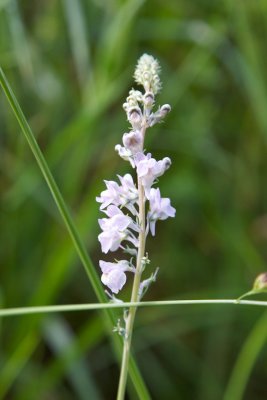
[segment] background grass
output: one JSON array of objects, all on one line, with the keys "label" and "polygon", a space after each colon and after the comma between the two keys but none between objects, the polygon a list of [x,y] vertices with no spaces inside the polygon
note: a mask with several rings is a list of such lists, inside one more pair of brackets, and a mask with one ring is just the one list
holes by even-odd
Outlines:
[{"label": "background grass", "polygon": [[[163,89],[158,98],[160,104],[171,103],[173,110],[164,123],[148,132],[146,146],[156,158],[170,156],[174,164],[160,181],[162,195],[170,197],[177,211],[176,219],[157,224],[157,237],[147,241],[152,267],[161,266],[158,280],[148,293],[146,299],[204,298],[237,297],[250,288],[255,276],[266,269],[267,214],[267,160],[267,86],[266,71],[267,3],[263,0],[253,2],[246,0],[212,2],[204,0],[192,2],[181,0],[130,1],[72,0],[26,1],[0,0],[0,61],[79,227],[96,267],[102,255],[97,241],[99,213],[95,198],[104,187],[102,181],[129,172],[129,166],[117,157],[114,148],[128,127],[121,105],[133,84],[132,75],[137,58],[145,51],[158,58],[162,66]],[[266,314],[262,308],[214,306],[139,309],[133,344],[137,360],[153,399],[237,400],[266,398]],[[1,192],[0,229],[1,307],[92,302],[96,299],[45,183],[5,98],[0,96],[0,186]],[[80,312],[48,317],[33,316],[5,319],[1,322],[0,397],[8,399],[89,399],[114,399],[119,372],[99,312]],[[124,300],[129,298],[130,284],[123,293]]]}]

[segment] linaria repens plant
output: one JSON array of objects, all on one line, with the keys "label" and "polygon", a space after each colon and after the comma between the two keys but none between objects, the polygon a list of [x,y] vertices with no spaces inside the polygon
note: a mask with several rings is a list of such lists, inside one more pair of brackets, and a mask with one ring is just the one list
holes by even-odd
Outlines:
[{"label": "linaria repens plant", "polygon": [[[171,110],[170,105],[166,104],[160,107],[157,111],[153,111],[155,96],[161,88],[159,76],[160,67],[157,60],[145,53],[139,60],[134,75],[136,83],[143,86],[144,92],[132,89],[123,106],[130,124],[130,132],[124,133],[122,138],[123,146],[118,144],[115,148],[121,158],[129,162],[131,166],[136,171],[137,181],[129,174],[119,178],[119,183],[112,181],[105,181],[106,188],[97,199],[100,204],[100,210],[106,214],[107,218],[98,219],[102,233],[98,236],[103,254],[121,249],[124,253],[129,255],[129,259],[116,260],[109,262],[101,260],[99,264],[102,272],[101,281],[111,290],[110,297],[116,301],[115,295],[124,287],[127,278],[126,273],[134,274],[131,302],[140,301],[152,282],[156,281],[157,269],[147,278],[142,280],[142,275],[150,261],[145,248],[146,238],[150,231],[154,237],[156,230],[156,222],[175,216],[175,209],[171,206],[169,198],[162,198],[159,188],[151,187],[157,182],[157,178],[164,174],[171,164],[170,158],[166,157],[158,161],[149,153],[144,152],[144,140],[147,129],[160,122]],[[115,330],[124,337],[124,346],[118,394],[118,399],[124,399],[132,334],[136,311],[136,307],[130,307],[129,311],[124,312],[124,327],[119,321]]]}]

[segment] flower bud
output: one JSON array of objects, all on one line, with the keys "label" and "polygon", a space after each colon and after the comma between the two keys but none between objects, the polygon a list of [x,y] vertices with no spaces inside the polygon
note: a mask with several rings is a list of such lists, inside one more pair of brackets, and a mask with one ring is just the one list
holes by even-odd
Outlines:
[{"label": "flower bud", "polygon": [[166,104],[164,105],[154,113],[151,114],[149,119],[148,123],[150,127],[156,124],[157,123],[161,122],[166,115],[171,111],[171,108],[169,104]]},{"label": "flower bud", "polygon": [[168,104],[163,105],[160,109],[160,113],[163,119],[171,110],[171,106]]},{"label": "flower bud", "polygon": [[142,102],[142,94],[141,92],[137,90],[131,89],[127,98],[127,102],[131,105],[133,106],[138,105],[138,102]]},{"label": "flower bud", "polygon": [[144,105],[148,108],[152,108],[154,101],[154,96],[152,92],[146,92],[144,96]]},{"label": "flower bud", "polygon": [[134,129],[141,129],[142,119],[142,113],[140,108],[138,107],[132,107],[128,110],[127,115],[129,123],[130,122]]},{"label": "flower bud", "polygon": [[153,274],[147,279],[141,282],[139,287],[138,294],[139,302],[143,296],[144,295],[151,284],[156,281],[157,276],[159,269],[158,267]]},{"label": "flower bud", "polygon": [[165,171],[170,168],[171,164],[171,161],[169,157],[165,157],[163,160],[165,167]]},{"label": "flower bud", "polygon": [[253,287],[253,290],[258,291],[262,290],[267,289],[267,272],[265,272],[261,274],[255,279]]},{"label": "flower bud", "polygon": [[160,69],[158,61],[153,57],[145,53],[139,60],[134,74],[135,79],[137,83],[143,85],[146,91],[152,91],[155,95],[159,91],[161,86],[159,77],[159,73]]}]

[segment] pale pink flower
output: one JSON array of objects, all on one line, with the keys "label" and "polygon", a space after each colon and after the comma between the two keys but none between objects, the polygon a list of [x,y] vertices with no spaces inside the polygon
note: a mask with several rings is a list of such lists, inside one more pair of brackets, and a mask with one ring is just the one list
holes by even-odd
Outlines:
[{"label": "pale pink flower", "polygon": [[139,130],[135,130],[128,133],[125,133],[123,136],[123,143],[126,149],[130,150],[132,154],[136,154],[138,152],[142,151],[143,142],[143,138],[142,134]]},{"label": "pale pink flower", "polygon": [[[113,226],[117,229],[125,229],[128,227],[133,230],[139,233],[139,228],[137,224],[132,220],[132,218],[122,212],[121,209],[116,206],[112,205],[110,205],[107,209],[102,211],[109,217],[110,217],[110,221],[108,222],[107,222],[109,226]],[[125,223],[125,228],[121,228],[123,227]],[[102,229],[104,229],[106,228],[104,228],[100,225]]]},{"label": "pale pink flower", "polygon": [[128,271],[134,271],[134,269],[130,266],[128,261],[127,260],[123,260],[116,262],[118,263],[107,262],[100,260],[99,263],[102,273],[101,280],[103,284],[109,287],[109,288],[112,292],[117,294],[122,288],[126,282],[126,276],[125,272]]},{"label": "pale pink flower", "polygon": [[138,196],[138,192],[136,187],[130,174],[126,174],[126,175],[122,177],[118,175],[121,185],[120,187],[117,182],[111,181],[104,181],[106,185],[107,190],[101,192],[100,197],[97,197],[96,200],[101,203],[100,210],[102,210],[112,204],[112,205],[126,207],[133,213],[136,214],[136,210],[133,205],[137,202]]},{"label": "pale pink flower", "polygon": [[127,174],[122,177],[119,174],[118,177],[121,183],[120,189],[120,193],[122,204],[123,205],[128,205],[126,204],[131,203],[133,204],[137,202],[138,198],[138,191],[131,175]]},{"label": "pale pink flower", "polygon": [[161,198],[160,190],[158,188],[156,189],[152,188],[150,191],[149,198],[150,204],[150,208],[147,216],[148,222],[152,236],[155,236],[155,225],[157,220],[164,220],[168,218],[169,217],[174,217],[176,212],[175,208],[171,206],[169,198]]},{"label": "pale pink flower", "polygon": [[124,232],[120,232],[114,229],[106,230],[101,233],[98,235],[98,239],[101,245],[101,248],[103,253],[107,253],[110,251],[115,251],[119,248],[121,243],[125,238],[126,236]]},{"label": "pale pink flower", "polygon": [[138,241],[133,234],[129,229],[131,229],[137,232],[140,231],[138,227],[133,221],[131,217],[124,215],[122,211],[118,207],[111,205],[104,211],[108,216],[110,218],[104,218],[98,220],[100,226],[103,231],[98,237],[101,244],[102,252],[106,253],[109,251],[115,251],[119,248],[122,241],[127,240],[133,243],[137,247],[138,245]]},{"label": "pale pink flower", "polygon": [[116,181],[109,181],[105,180],[105,185],[106,183],[107,190],[101,192],[100,197],[96,197],[96,201],[102,203],[100,207],[100,210],[102,210],[111,204],[118,206],[121,204],[120,193],[120,188]]},{"label": "pale pink flower", "polygon": [[137,169],[137,173],[144,187],[146,196],[149,200],[149,191],[156,178],[162,175],[169,168],[171,164],[171,160],[167,157],[157,162],[154,158],[151,158],[151,154],[149,153],[145,155],[141,153],[138,153],[135,158],[135,162]]}]

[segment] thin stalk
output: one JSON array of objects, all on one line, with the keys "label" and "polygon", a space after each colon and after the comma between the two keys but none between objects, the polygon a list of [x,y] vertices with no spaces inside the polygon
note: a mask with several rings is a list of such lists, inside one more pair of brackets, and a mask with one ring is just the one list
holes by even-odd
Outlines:
[{"label": "thin stalk", "polygon": [[[139,245],[137,259],[136,268],[131,297],[131,302],[138,302],[138,295],[142,272],[142,260],[144,256],[145,248],[146,233],[145,218],[145,202],[144,189],[139,178],[138,180],[139,206],[139,220],[140,226],[139,241]],[[117,396],[117,400],[123,400],[125,393],[127,379],[129,362],[130,352],[132,337],[134,322],[137,308],[135,305],[134,307],[130,307],[126,322],[124,341],[123,353],[121,367],[119,383]]]},{"label": "thin stalk", "polygon": [[129,302],[115,303],[99,303],[77,304],[56,305],[48,306],[21,307],[13,308],[0,309],[0,317],[5,317],[35,314],[40,314],[55,313],[66,312],[87,311],[92,310],[113,309],[131,307],[151,307],[197,305],[223,305],[260,306],[267,307],[267,301],[247,300],[225,299],[208,299],[194,300],[188,299],[190,300],[178,300],[156,301]]},{"label": "thin stalk", "polygon": [[[142,262],[145,252],[146,232],[145,195],[143,186],[140,177],[137,181],[138,189],[138,205],[139,211],[138,216],[140,232],[139,233],[139,244],[133,285],[131,297],[131,302],[137,302],[139,299],[139,290],[142,272],[143,272],[143,267]],[[133,329],[137,307],[130,307],[126,321],[125,331],[124,336],[124,342],[121,366],[119,383],[117,396],[117,400],[123,400],[125,395],[129,364],[129,361],[131,345]],[[143,148],[146,129],[146,117],[144,117],[142,130],[143,144],[142,146]],[[145,109],[144,112],[145,115]]]}]

